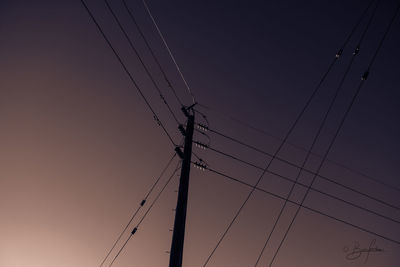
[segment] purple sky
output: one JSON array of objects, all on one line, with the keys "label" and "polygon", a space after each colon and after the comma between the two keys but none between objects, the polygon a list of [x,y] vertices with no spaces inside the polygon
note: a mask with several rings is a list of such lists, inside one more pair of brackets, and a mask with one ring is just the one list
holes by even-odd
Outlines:
[{"label": "purple sky", "polygon": [[[174,152],[173,148],[79,1],[15,1],[0,2],[0,148],[0,267],[45,267],[98,266],[115,240]],[[274,152],[352,28],[367,5],[367,1],[212,1],[149,1],[148,4],[198,102],[212,109],[197,108],[207,115],[210,127],[270,153]],[[322,175],[396,206],[400,206],[398,170],[400,142],[399,135],[400,20],[397,18],[348,117],[321,171]],[[274,263],[275,267],[399,266],[400,245],[302,208]],[[202,266],[251,189],[210,172],[192,168],[189,197],[184,260],[184,267]],[[247,267],[254,264],[284,201],[256,191],[215,253],[207,266]],[[169,254],[178,182],[177,176],[167,187],[113,266],[135,266],[156,267],[168,265]],[[371,13],[362,22],[309,108],[278,156],[300,165],[307,152],[297,147],[308,148]],[[314,152],[323,154],[395,10],[396,0],[382,0],[351,71]],[[175,142],[180,144],[182,137],[175,123],[103,1],[87,0],[88,5]],[[360,210],[312,191],[305,200],[305,205],[400,242],[400,224]],[[140,0],[127,2],[183,103],[190,104],[191,99]],[[109,1],[181,123],[186,121],[177,102],[120,1]],[[256,183],[261,171],[214,153],[193,148],[212,168],[251,184]],[[317,178],[313,187],[399,221],[399,211]],[[208,132],[211,146],[262,167],[266,166],[270,158]],[[267,267],[297,207],[289,204],[259,264]],[[365,253],[358,259],[348,262],[342,248],[359,242],[361,248],[368,248],[373,239],[384,252],[372,252],[365,264]],[[292,184],[267,173],[259,187],[285,197]],[[175,160],[129,229],[134,227],[177,164]],[[270,170],[295,179],[296,169],[276,160]],[[231,120],[224,113],[271,134],[262,134]],[[291,200],[298,202],[306,191],[297,185]],[[320,158],[313,156],[307,168],[315,170]],[[303,175],[300,180],[308,185],[311,175]],[[208,141],[196,132],[194,140]],[[376,184],[361,173],[380,181]],[[204,123],[200,115],[195,120]],[[392,189],[381,183],[393,185]]]}]

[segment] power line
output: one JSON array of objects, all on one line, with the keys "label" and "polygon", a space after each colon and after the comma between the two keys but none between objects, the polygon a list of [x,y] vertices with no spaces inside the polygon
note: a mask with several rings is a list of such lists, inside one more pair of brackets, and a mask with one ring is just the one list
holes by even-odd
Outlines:
[{"label": "power line", "polygon": [[[310,190],[329,197],[359,209],[370,213],[390,221],[400,224],[400,221],[398,220],[372,210],[356,204],[331,194],[318,189],[312,187]],[[209,149],[215,152],[235,160],[259,170],[263,170],[263,168],[246,161],[236,157],[232,155],[209,146],[207,146],[207,149]],[[305,184],[298,181],[292,180],[292,179],[280,174],[273,171],[267,170],[268,173],[276,176],[282,179],[292,182],[304,188],[308,187],[309,186]],[[289,199],[288,197],[285,199]]]},{"label": "power line", "polygon": [[323,82],[334,65],[334,64],[338,58],[336,56],[323,76],[317,87],[316,87],[298,116],[297,117],[287,133],[285,137],[271,159],[262,173],[258,179],[255,185],[249,193],[244,201],[238,210],[218,241],[216,245],[209,256],[206,260],[203,266],[204,267],[206,266],[211,258],[214,254],[217,249],[234,223],[244,207],[245,206],[263,177],[266,171],[270,166],[272,164],[273,160],[280,151],[286,141],[303,115],[313,99]]},{"label": "power line", "polygon": [[[260,128],[254,126],[235,117],[213,107],[205,106],[204,104],[198,103],[197,105],[204,108],[224,116],[230,120],[236,123],[261,134],[272,138],[278,141],[282,141],[282,139],[275,135]],[[400,192],[400,188],[391,184],[385,182],[364,173],[358,170],[356,170],[336,161],[331,159],[327,159],[326,161],[341,168],[356,174],[361,178],[370,180],[376,183],[393,190]],[[303,151],[307,151],[307,149],[299,145],[295,144],[291,142],[286,142],[286,144],[295,148]],[[320,158],[323,156],[317,153],[313,152],[311,154],[316,157]]]},{"label": "power line", "polygon": [[155,27],[158,33],[172,60],[181,78],[184,83],[187,90],[190,95],[191,95],[193,104],[196,103],[195,97],[194,96],[179,66],[176,61],[174,56],[171,51],[167,43],[152,14],[145,0],[142,0],[142,2],[145,8]]},{"label": "power line", "polygon": [[172,91],[177,101],[179,102],[180,106],[184,106],[182,102],[177,94],[175,89],[169,80],[164,70],[156,56],[147,39],[138,23],[130,9],[127,4],[125,0],[122,0],[123,4],[129,15],[129,16],[134,24],[140,35],[144,41],[146,46],[150,52],[150,53],[155,61],[165,80],[168,85],[168,86]]},{"label": "power line", "polygon": [[161,195],[162,193],[168,185],[176,173],[180,168],[181,160],[177,165],[176,169],[174,171],[170,177],[168,179],[159,193],[153,201],[145,213],[141,218],[133,230],[134,231],[136,232],[138,228],[142,223],[147,216],[149,212],[150,212],[154,205],[157,201]]},{"label": "power line", "polygon": [[175,175],[179,167],[180,161],[177,165],[177,166],[162,188],[155,198],[138,223],[133,229],[129,236],[121,247],[120,249],[113,259],[109,266],[109,267],[113,265],[113,264],[119,256],[129,241],[137,231],[139,229],[138,228],[146,217],[153,207],[172,179]]},{"label": "power line", "polygon": [[125,30],[119,19],[113,10],[108,1],[109,0],[104,0],[105,3],[109,11],[112,15],[118,26],[127,40],[131,48],[134,52],[139,60],[144,69],[146,73],[149,77],[154,86],[157,90],[159,94],[160,97],[173,117],[175,121],[178,125],[180,124],[175,114],[168,103],[154,79],[154,78],[145,64],[139,53],[133,43],[131,39]]},{"label": "power line", "polygon": [[131,217],[126,225],[118,237],[115,241],[100,265],[100,267],[103,266],[103,265],[123,235],[126,231],[129,226],[146,202],[149,196],[153,191],[156,186],[159,182],[161,178],[169,167],[176,155],[175,152],[156,180],[148,191],[146,195],[140,203],[138,207]]},{"label": "power line", "polygon": [[[301,174],[303,169],[308,161],[312,151],[324,128],[338,96],[350,71],[355,59],[359,52],[361,45],[366,33],[367,32],[374,17],[378,6],[379,0],[377,3],[370,18],[354,51],[352,56],[335,92],[334,96],[331,101],[322,121],[315,136],[314,137],[311,145],[307,152],[306,156],[303,161],[301,168],[298,172],[294,182],[278,215],[274,222],[273,226],[261,251],[258,257],[254,266],[257,266],[269,242],[284,211],[288,202],[287,200],[291,197],[296,184]],[[323,161],[322,159],[319,169],[322,167]],[[333,143],[335,139],[333,139],[332,142]]]},{"label": "power line", "polygon": [[[336,131],[334,136],[327,149],[317,170],[317,174],[319,172],[337,137],[343,125],[361,90],[368,76],[369,71],[377,56],[382,47],[384,41],[393,23],[397,16],[398,12],[400,8],[400,3],[399,3],[389,25],[388,25],[384,34],[368,66],[367,71],[363,74],[359,85],[341,121],[337,130]],[[285,233],[282,240],[279,245],[271,261],[269,266],[271,267],[275,260],[277,255],[279,252],[298,214],[310,190],[310,188],[313,184],[317,176],[314,176],[303,197],[301,203],[296,212],[290,223],[288,228]]]},{"label": "power line", "polygon": [[171,136],[168,132],[165,127],[160,120],[152,107],[140,88],[126,66],[121,58],[107,37],[99,24],[86,4],[84,0],[80,0],[83,6],[92,20],[95,24],[104,39],[121,65],[128,76],[130,80],[136,89],[139,93],[149,109],[152,113],[155,120],[159,126],[161,126],[165,134],[173,145],[176,146],[176,145]]},{"label": "power line", "polygon": [[[319,178],[329,182],[346,189],[352,191],[365,197],[397,210],[400,210],[400,207],[378,198],[362,192],[358,190],[346,185],[339,182],[333,179],[302,167],[296,164],[281,157],[277,156],[274,159],[282,162],[287,164],[293,167],[301,169],[303,171],[313,175],[317,175]],[[260,153],[268,156],[273,157],[273,154],[250,145],[234,138],[225,134],[209,128],[206,129],[213,133],[221,136],[227,139],[237,143]]]},{"label": "power line", "polygon": [[[273,138],[279,141],[282,141],[282,139],[262,129],[256,127],[248,123],[234,117],[222,111],[217,109],[214,107],[212,108],[203,104],[199,103],[197,105],[206,109],[219,113],[233,121],[241,125],[253,130],[262,134]],[[368,179],[382,185],[394,190],[400,191],[400,188],[390,184],[386,183],[359,171],[348,167],[343,164],[332,160],[329,159],[325,160],[350,171],[356,173],[364,178]],[[350,38],[354,33],[356,29],[361,22],[363,18],[370,8],[374,1],[370,1],[367,7],[362,14],[346,39],[345,43],[344,43],[343,47],[349,42]],[[305,148],[289,142],[285,143],[294,147],[302,150],[307,151],[307,149]],[[315,153],[311,154],[315,156],[322,157],[322,156]],[[361,41],[365,36],[365,31],[361,38]]]},{"label": "power line", "polygon": [[315,88],[297,117],[289,129],[284,138],[275,152],[271,160],[267,164],[267,165],[255,184],[247,196],[229,224],[209,256],[203,266],[204,267],[206,266],[213,255],[232,226],[241,212],[244,206],[245,206],[255,190],[255,189],[262,179],[266,171],[271,165],[274,160],[278,154],[296,126],[319,90],[322,84],[342,53],[345,46],[346,46],[358,25],[361,21],[366,11],[365,11],[348,37],[345,41],[343,46],[339,50],[318,84]]},{"label": "power line", "polygon": [[[365,232],[381,238],[396,244],[400,246],[400,241],[391,238],[377,233],[357,225],[328,214],[324,212],[320,211],[306,205],[303,205],[291,200],[287,201],[297,206],[299,206],[303,207],[303,208],[313,212],[324,216],[334,220],[345,224]],[[255,187],[254,186],[248,183],[216,170],[206,167],[205,170],[207,170],[218,175],[246,186],[251,188]],[[257,187],[254,188],[257,189],[257,190],[264,193],[280,199],[285,200],[286,198],[274,193],[264,189]]]}]

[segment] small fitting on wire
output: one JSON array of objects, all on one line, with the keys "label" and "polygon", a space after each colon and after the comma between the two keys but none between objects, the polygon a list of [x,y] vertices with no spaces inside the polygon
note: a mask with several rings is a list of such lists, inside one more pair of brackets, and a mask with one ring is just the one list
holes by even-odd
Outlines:
[{"label": "small fitting on wire", "polygon": [[362,75],[361,80],[363,81],[367,80],[369,74],[369,70],[366,70],[368,71],[364,71],[366,72]]},{"label": "small fitting on wire", "polygon": [[131,234],[134,235],[137,231],[138,230],[136,226],[132,231]]},{"label": "small fitting on wire", "polygon": [[167,104],[167,102],[165,98],[161,93],[160,96],[161,100],[165,103],[163,104]]},{"label": "small fitting on wire", "polygon": [[155,121],[156,121],[159,126],[161,126],[161,122],[157,116],[155,114],[153,117]]},{"label": "small fitting on wire", "polygon": [[140,206],[142,206],[147,202],[145,201],[147,200],[143,199],[140,204]]},{"label": "small fitting on wire", "polygon": [[342,55],[343,51],[343,49],[340,49],[336,54],[336,56],[334,57],[338,58]]},{"label": "small fitting on wire", "polygon": [[354,51],[353,54],[353,55],[357,55],[359,53],[360,49],[360,48],[361,47],[357,46]]},{"label": "small fitting on wire", "polygon": [[164,77],[166,82],[168,86],[168,87],[172,88],[172,85],[168,78],[166,76]]}]

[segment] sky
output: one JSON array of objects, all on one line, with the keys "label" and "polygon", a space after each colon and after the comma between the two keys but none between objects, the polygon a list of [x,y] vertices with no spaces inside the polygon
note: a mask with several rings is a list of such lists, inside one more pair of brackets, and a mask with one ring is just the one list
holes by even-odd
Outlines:
[{"label": "sky", "polygon": [[[174,153],[174,147],[164,133],[80,1],[5,1],[0,2],[0,147],[0,267],[99,266],[110,248]],[[196,122],[271,154],[275,153],[284,137],[366,7],[368,1],[173,1],[147,0],[148,5],[197,101]],[[396,241],[400,243],[400,202],[397,170],[400,159],[399,127],[400,21],[397,17],[347,118],[321,170],[321,175],[394,206],[388,206],[317,177],[313,187],[384,216],[369,213],[313,191],[308,194],[304,205]],[[302,207],[272,266],[279,267],[398,266],[400,259],[400,245]],[[191,172],[183,265],[187,267],[203,266],[223,233],[252,188],[207,171],[192,168]],[[256,189],[206,266],[254,266],[284,202]],[[113,265],[156,267],[168,265],[179,177],[176,173]],[[332,137],[395,11],[397,0],[381,0],[342,89],[306,167],[314,172]],[[361,35],[372,13],[370,9],[316,95],[278,155],[282,159],[301,165]],[[180,144],[183,138],[175,122],[103,1],[86,0],[88,6],[175,143]],[[126,1],[180,99],[187,106],[192,100],[141,1]],[[185,124],[185,116],[120,0],[109,0],[110,4],[181,124]],[[208,150],[203,150],[193,146],[193,150],[211,168],[252,185],[256,183],[262,171]],[[196,130],[194,139],[265,169],[271,158],[208,131],[207,137]],[[257,266],[268,266],[298,206],[289,203]],[[123,242],[154,200],[178,163],[176,156],[123,237]],[[286,198],[292,183],[267,173],[257,186]],[[298,169],[274,159],[269,170],[292,179],[296,178]],[[361,254],[358,259],[348,260],[345,248],[369,249],[371,242],[382,251]],[[306,190],[297,185],[290,200],[299,203]],[[308,185],[313,177],[303,173],[299,181]],[[116,256],[114,250],[104,267]]]}]

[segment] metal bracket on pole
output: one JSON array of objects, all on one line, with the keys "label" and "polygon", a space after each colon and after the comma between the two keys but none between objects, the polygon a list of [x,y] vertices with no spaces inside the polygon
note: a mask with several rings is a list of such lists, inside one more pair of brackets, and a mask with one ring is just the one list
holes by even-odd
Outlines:
[{"label": "metal bracket on pole", "polygon": [[197,102],[188,107],[182,106],[182,107],[181,109],[185,116],[189,118],[191,116],[193,116],[189,114],[189,110],[193,110],[193,108],[196,104],[197,106]]},{"label": "metal bracket on pole", "polygon": [[184,154],[180,148],[181,147],[175,147],[175,151],[180,158],[183,159],[184,159]]}]

